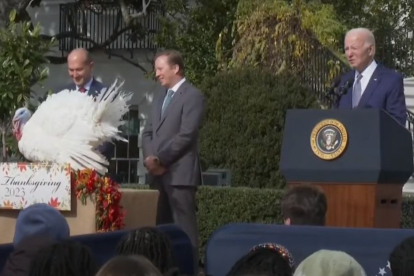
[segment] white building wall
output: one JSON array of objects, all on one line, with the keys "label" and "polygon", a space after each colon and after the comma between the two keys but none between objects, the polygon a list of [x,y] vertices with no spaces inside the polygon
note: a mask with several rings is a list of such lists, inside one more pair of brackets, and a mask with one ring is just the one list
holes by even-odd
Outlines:
[{"label": "white building wall", "polygon": [[[144,125],[153,97],[155,91],[161,87],[159,85],[145,76],[142,70],[117,57],[109,58],[105,53],[91,53],[94,60],[94,74],[97,79],[108,85],[113,82],[117,77],[125,80],[124,88],[128,91],[134,92],[131,104],[138,107],[141,123],[141,132]],[[48,35],[55,35],[59,33],[59,4],[65,3],[74,1],[48,0],[43,0],[40,7],[36,8],[28,8],[28,11],[32,18],[34,24],[39,23],[42,27],[42,33]],[[44,89],[38,86],[34,87],[34,91],[40,96],[50,89],[55,90],[60,88],[70,82],[66,64],[57,65],[49,64],[49,77],[44,83]],[[148,53],[144,53],[141,49],[141,51],[135,51],[133,59],[141,65],[150,70],[152,65],[148,62]],[[138,173],[140,177],[140,183],[144,183],[144,176],[146,171],[142,163],[142,151],[140,151],[140,159]],[[57,46],[53,51],[53,55],[62,55]],[[124,57],[130,57],[130,53],[125,52]],[[141,147],[141,140],[139,139],[137,147]]]}]

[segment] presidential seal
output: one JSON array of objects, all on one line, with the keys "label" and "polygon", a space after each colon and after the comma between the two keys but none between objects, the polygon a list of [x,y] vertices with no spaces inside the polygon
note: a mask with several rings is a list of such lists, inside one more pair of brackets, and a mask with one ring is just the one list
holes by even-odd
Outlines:
[{"label": "presidential seal", "polygon": [[310,140],[312,151],[320,158],[326,160],[332,160],[337,158],[345,151],[348,141],[348,135],[346,130],[343,124],[337,120],[331,119],[327,119],[320,122],[314,127],[312,131]]}]

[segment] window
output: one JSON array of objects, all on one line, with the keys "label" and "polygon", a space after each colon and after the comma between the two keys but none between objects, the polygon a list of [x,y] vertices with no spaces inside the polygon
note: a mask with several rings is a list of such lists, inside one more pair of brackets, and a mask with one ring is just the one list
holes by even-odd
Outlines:
[{"label": "window", "polygon": [[124,116],[125,124],[120,129],[122,132],[122,136],[126,138],[129,142],[117,141],[115,142],[114,155],[110,162],[109,172],[116,182],[122,184],[137,183],[139,182],[138,175],[139,150],[138,143],[138,138],[140,130],[139,114],[137,108],[131,107],[130,111]]}]

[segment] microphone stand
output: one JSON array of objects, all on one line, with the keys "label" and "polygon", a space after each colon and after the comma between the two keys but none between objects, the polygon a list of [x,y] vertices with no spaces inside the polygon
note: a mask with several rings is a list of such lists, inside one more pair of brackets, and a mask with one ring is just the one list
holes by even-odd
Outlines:
[{"label": "microphone stand", "polygon": [[352,79],[353,80],[348,80],[344,85],[340,86],[337,93],[335,93],[336,98],[335,101],[335,106],[338,106],[339,104],[339,102],[343,95],[347,94],[349,88],[352,87],[354,80]]}]

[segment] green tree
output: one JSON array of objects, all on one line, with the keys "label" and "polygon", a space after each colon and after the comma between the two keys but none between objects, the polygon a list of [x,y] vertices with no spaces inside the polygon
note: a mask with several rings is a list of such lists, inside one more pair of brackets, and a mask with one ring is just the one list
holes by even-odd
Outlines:
[{"label": "green tree", "polygon": [[[360,27],[366,27],[373,31],[376,38],[377,50],[376,57],[377,61],[381,62],[390,67],[398,69],[408,76],[414,76],[413,57],[413,38],[410,34],[414,28],[414,2],[410,0],[382,0],[360,1],[352,0],[346,1],[320,0],[326,4],[332,4],[336,11],[339,19],[348,29]],[[343,47],[343,38],[340,46]]]},{"label": "green tree", "polygon": [[[316,1],[307,2],[300,0],[286,1],[262,0],[240,0],[237,11],[237,18],[232,35],[235,41],[231,57],[223,62],[231,66],[245,66],[246,64],[271,68],[277,73],[287,69],[299,74],[303,68],[309,67],[309,57],[313,55],[312,51],[320,44],[334,52],[340,57],[339,41],[346,28],[337,20],[335,11],[332,5],[326,5]],[[338,68],[333,67],[331,77],[335,76]]]},{"label": "green tree", "polygon": [[286,110],[290,109],[303,108],[319,108],[313,93],[306,88],[300,85],[296,77],[286,74],[275,76],[272,71],[255,68],[237,68],[230,71],[219,72],[215,77],[206,79],[201,88],[208,101],[205,121],[201,133],[200,151],[202,156],[208,163],[211,168],[226,168],[231,170],[233,185],[238,186],[282,188],[286,183],[278,170]]},{"label": "green tree", "polygon": [[11,121],[15,111],[22,106],[28,106],[32,90],[31,89],[35,84],[39,84],[48,77],[48,72],[43,66],[47,61],[45,55],[53,45],[53,41],[46,41],[40,37],[40,26],[37,26],[31,31],[30,22],[15,23],[16,13],[14,9],[10,14],[10,21],[7,27],[0,29],[0,63],[2,67],[0,71],[0,125],[3,161],[7,160],[7,155],[16,154],[16,142],[12,143],[13,139],[10,131]]},{"label": "green tree", "polygon": [[[166,6],[167,11],[166,16],[162,18],[162,28],[161,32],[157,34],[156,40],[158,45],[162,48],[173,48],[182,52],[185,58],[186,71],[186,75],[188,79],[197,85],[201,84],[204,78],[208,76],[212,76],[218,71],[218,63],[216,51],[216,44],[220,35],[224,29],[232,26],[235,16],[238,0],[195,0],[190,7],[187,1],[177,0],[168,0]],[[231,41],[227,41],[225,45],[229,45]]]}]

